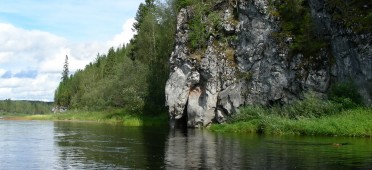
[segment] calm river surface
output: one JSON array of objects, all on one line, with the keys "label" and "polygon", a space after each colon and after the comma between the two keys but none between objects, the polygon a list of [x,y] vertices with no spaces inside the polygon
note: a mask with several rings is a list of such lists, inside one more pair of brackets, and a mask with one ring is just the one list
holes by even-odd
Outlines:
[{"label": "calm river surface", "polygon": [[[372,169],[372,138],[349,138],[299,137],[273,137],[250,135],[217,134],[204,130],[169,130],[165,128],[148,128],[126,127],[94,123],[67,122],[31,121],[10,121],[0,120],[0,170],[25,169],[136,169]],[[345,143],[338,147],[336,143]]]}]

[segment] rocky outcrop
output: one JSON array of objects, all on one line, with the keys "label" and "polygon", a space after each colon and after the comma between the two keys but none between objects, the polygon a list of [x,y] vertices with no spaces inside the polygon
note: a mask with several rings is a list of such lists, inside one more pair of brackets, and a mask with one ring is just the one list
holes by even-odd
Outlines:
[{"label": "rocky outcrop", "polygon": [[55,106],[52,108],[52,112],[55,113],[61,113],[69,111],[68,110],[68,108],[64,106]]},{"label": "rocky outcrop", "polygon": [[[371,29],[368,33],[355,33],[353,30],[345,28],[338,23],[334,22],[325,7],[326,1],[324,0],[310,0],[309,4],[317,33],[329,39],[331,53],[335,60],[329,71],[328,69],[329,78],[333,82],[352,81],[357,85],[359,92],[362,96],[366,104],[370,106],[372,105],[372,41]],[[371,10],[371,6],[363,5]]]},{"label": "rocky outcrop", "polygon": [[[212,121],[223,123],[229,115],[237,112],[240,106],[255,104],[265,105],[284,104],[301,97],[302,92],[310,90],[320,93],[326,93],[332,82],[351,80],[355,81],[366,102],[371,105],[372,69],[372,61],[371,34],[356,34],[341,27],[332,21],[324,6],[324,0],[310,0],[309,4],[312,16],[317,26],[317,32],[323,36],[329,37],[330,49],[321,51],[315,67],[311,67],[312,63],[306,63],[302,54],[289,57],[288,46],[292,37],[288,37],[287,42],[279,42],[271,36],[279,29],[280,19],[274,17],[269,13],[269,0],[239,0],[234,8],[227,0],[223,6],[224,1],[219,1],[219,9],[223,10],[221,26],[223,32],[223,36],[236,37],[237,41],[221,41],[220,35],[210,35],[205,49],[196,52],[188,46],[190,32],[189,21],[193,16],[193,9],[189,7],[181,10],[178,16],[177,25],[176,43],[174,51],[170,59],[171,73],[166,85],[166,101],[171,119],[179,119],[187,116],[187,126],[192,127],[208,126]],[[328,55],[334,56],[335,61],[327,60],[322,58],[332,58]]]}]

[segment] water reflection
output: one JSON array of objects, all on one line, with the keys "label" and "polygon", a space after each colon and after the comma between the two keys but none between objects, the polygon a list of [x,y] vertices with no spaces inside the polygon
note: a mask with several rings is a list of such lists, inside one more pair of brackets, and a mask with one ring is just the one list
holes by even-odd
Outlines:
[{"label": "water reflection", "polygon": [[0,120],[0,169],[49,169],[54,166],[55,160],[55,149],[53,143],[53,122],[31,121],[4,121]]},{"label": "water reflection", "polygon": [[250,135],[245,134],[241,135],[217,134],[212,133],[206,130],[192,129],[187,130],[175,130],[170,132],[168,140],[166,144],[165,159],[167,169],[263,169],[313,169],[317,168],[324,169],[372,169],[372,140],[360,138],[312,137],[277,137]]},{"label": "water reflection", "polygon": [[244,156],[240,151],[239,142],[230,138],[225,138],[221,136],[216,135],[204,130],[192,129],[186,130],[175,130],[171,131],[168,140],[166,144],[165,160],[168,169],[194,169],[198,168],[207,169],[212,169],[217,167],[224,169],[230,169],[238,167],[244,168],[243,164],[243,160]]},{"label": "water reflection", "polygon": [[[116,126],[93,123],[65,122],[55,122],[55,141],[59,148],[58,157],[58,162],[56,168],[67,169],[140,169],[145,169],[151,167],[156,168],[160,168],[164,166],[163,162],[164,154],[164,143],[167,135],[167,131],[158,131],[154,128],[150,129],[146,128],[130,127]],[[153,138],[152,136],[157,136]]]},{"label": "water reflection", "polygon": [[95,123],[22,121],[0,121],[0,169],[372,169],[372,138],[300,137],[280,137],[260,136],[243,134],[239,135],[214,133],[207,130],[193,129],[179,129],[169,130],[165,127],[156,128],[152,127],[148,128],[115,126]]}]

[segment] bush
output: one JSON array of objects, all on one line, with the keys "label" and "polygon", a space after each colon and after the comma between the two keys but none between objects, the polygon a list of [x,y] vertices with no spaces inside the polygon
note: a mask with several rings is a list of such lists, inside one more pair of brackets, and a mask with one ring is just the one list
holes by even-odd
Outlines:
[{"label": "bush", "polygon": [[228,121],[228,123],[242,122],[243,121],[255,119],[259,118],[264,115],[267,115],[268,113],[268,109],[261,106],[248,106],[243,108],[242,108],[238,113],[233,115]]},{"label": "bush", "polygon": [[358,105],[363,105],[363,101],[362,97],[358,92],[356,85],[351,81],[345,81],[347,82],[342,82],[332,85],[328,93],[328,95],[329,99],[336,102],[341,103],[348,107],[354,107]]},{"label": "bush", "polygon": [[308,118],[325,116],[334,114],[342,110],[342,105],[338,103],[326,100],[323,100],[316,96],[313,92],[308,92],[310,93],[305,94],[305,99],[303,100],[299,100],[290,105],[285,106],[281,109],[282,111],[281,115],[283,116],[287,116],[292,119]]},{"label": "bush", "polygon": [[271,107],[257,106],[248,106],[241,108],[239,112],[231,117],[228,121],[228,123],[232,123],[241,122],[247,121],[255,119],[261,119],[268,116],[272,115],[279,116],[283,118],[294,119],[299,120],[297,119],[312,118],[317,118],[325,116],[334,115],[340,113],[341,111],[357,107],[350,99],[346,98],[338,102],[327,100],[322,99],[317,96],[312,92],[307,92],[303,100],[298,100],[291,104],[283,106],[275,106]]},{"label": "bush", "polygon": [[280,18],[280,30],[273,34],[274,38],[284,46],[287,38],[291,37],[292,39],[291,43],[289,43],[289,56],[292,57],[300,53],[303,54],[304,58],[303,63],[310,63],[312,67],[317,68],[321,62],[327,59],[318,57],[321,50],[327,48],[327,40],[322,37],[318,36],[314,29],[314,24],[313,20],[311,16],[311,12],[307,1],[301,0],[288,0],[284,1],[271,1],[271,5],[270,10],[271,15],[276,16]]},{"label": "bush", "polygon": [[193,0],[176,0],[175,3],[175,7],[176,5],[177,10],[181,10],[179,9],[184,8],[193,4]]}]

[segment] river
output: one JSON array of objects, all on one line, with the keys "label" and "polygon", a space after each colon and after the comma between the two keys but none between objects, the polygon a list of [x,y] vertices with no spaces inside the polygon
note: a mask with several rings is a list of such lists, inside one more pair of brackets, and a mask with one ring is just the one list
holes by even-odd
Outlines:
[{"label": "river", "polygon": [[171,130],[164,128],[127,127],[95,123],[69,122],[35,121],[12,121],[0,120],[0,170],[19,170],[28,169],[32,170],[45,169],[372,169],[372,138],[311,137],[300,137],[262,136],[242,134],[227,134],[213,133],[207,130],[192,129],[184,130]]}]

